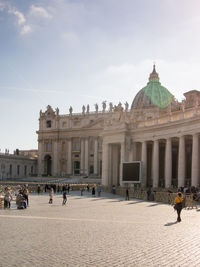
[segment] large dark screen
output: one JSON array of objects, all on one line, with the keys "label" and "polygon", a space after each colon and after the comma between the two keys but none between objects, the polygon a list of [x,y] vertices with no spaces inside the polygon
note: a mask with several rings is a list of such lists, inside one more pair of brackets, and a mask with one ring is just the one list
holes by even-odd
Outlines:
[{"label": "large dark screen", "polygon": [[132,162],[130,163],[123,163],[123,181],[134,181],[139,182],[140,180],[140,162]]}]

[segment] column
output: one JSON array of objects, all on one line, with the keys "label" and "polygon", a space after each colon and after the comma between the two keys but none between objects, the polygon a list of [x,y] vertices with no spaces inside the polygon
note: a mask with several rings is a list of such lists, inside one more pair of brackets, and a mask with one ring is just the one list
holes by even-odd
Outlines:
[{"label": "column", "polygon": [[103,143],[102,148],[102,184],[106,186],[108,186],[109,178],[109,163],[110,165],[109,158],[109,144],[107,144]]},{"label": "column", "polygon": [[184,136],[181,136],[179,139],[179,147],[178,164],[178,187],[180,187],[184,186],[185,178],[185,140]]},{"label": "column", "polygon": [[98,173],[98,138],[95,138],[94,145],[94,174],[97,175]]},{"label": "column", "polygon": [[133,147],[132,158],[133,156],[132,160],[135,161],[136,161],[136,160],[137,156],[136,158],[137,151],[136,147],[137,149],[137,143],[135,142],[133,143]]},{"label": "column", "polygon": [[56,139],[54,142],[53,157],[53,175],[56,176],[58,175],[58,142]]},{"label": "column", "polygon": [[84,147],[84,138],[81,138],[81,156],[80,169],[81,167],[80,171],[81,175],[84,175],[85,171],[84,170],[84,150],[85,152]]},{"label": "column", "polygon": [[42,149],[43,145],[42,141],[38,141],[38,176],[40,176],[44,173],[44,169],[42,159],[43,154],[42,151],[43,151]]},{"label": "column", "polygon": [[125,143],[123,143],[125,142],[121,143],[121,148],[120,163],[120,186],[122,186],[123,182],[122,184],[123,172],[123,164],[125,161]]},{"label": "column", "polygon": [[154,188],[158,187],[159,175],[159,141],[157,140],[154,141],[153,151],[153,155],[152,168],[152,172],[153,186]]},{"label": "column", "polygon": [[68,154],[67,167],[67,174],[70,175],[72,174],[72,140],[70,137],[68,140],[68,152],[67,156]]},{"label": "column", "polygon": [[192,154],[192,172],[191,185],[196,187],[197,186],[199,185],[199,170],[198,166],[199,158],[199,151],[198,153],[199,145],[199,138],[198,134],[194,134],[193,137]]},{"label": "column", "polygon": [[88,161],[89,163],[88,158],[88,147],[89,141],[88,143],[88,138],[85,138],[85,175],[88,175]]},{"label": "column", "polygon": [[171,138],[169,138],[166,140],[165,155],[165,188],[169,188],[171,186],[172,180],[172,145]]},{"label": "column", "polygon": [[141,182],[143,186],[146,186],[147,180],[147,145],[146,141],[143,141],[142,144],[142,151],[141,155],[142,167]]}]

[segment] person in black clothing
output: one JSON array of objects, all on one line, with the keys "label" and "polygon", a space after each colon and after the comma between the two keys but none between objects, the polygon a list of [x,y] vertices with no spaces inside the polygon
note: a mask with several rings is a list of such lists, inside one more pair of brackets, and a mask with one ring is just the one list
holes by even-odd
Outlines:
[{"label": "person in black clothing", "polygon": [[92,187],[92,195],[95,196],[95,187]]},{"label": "person in black clothing", "polygon": [[125,200],[129,200],[129,189],[127,187],[126,192],[126,196]]},{"label": "person in black clothing", "polygon": [[41,190],[40,185],[38,185],[37,190],[38,195],[39,195]]},{"label": "person in black clothing", "polygon": [[67,192],[65,190],[63,193],[63,200],[62,205],[66,205],[67,199]]}]

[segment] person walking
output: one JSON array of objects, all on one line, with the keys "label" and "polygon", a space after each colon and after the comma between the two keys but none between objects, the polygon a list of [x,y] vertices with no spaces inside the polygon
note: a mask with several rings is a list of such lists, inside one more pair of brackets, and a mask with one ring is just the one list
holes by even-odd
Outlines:
[{"label": "person walking", "polygon": [[181,211],[183,207],[182,205],[183,197],[182,193],[180,192],[178,192],[176,197],[174,201],[174,208],[177,212],[177,222],[181,222],[181,216],[180,218]]},{"label": "person walking", "polygon": [[49,204],[52,204],[53,202],[53,195],[54,191],[52,187],[51,186],[49,193]]},{"label": "person walking", "polygon": [[101,185],[98,185],[97,189],[98,195],[99,198],[101,195]]},{"label": "person walking", "polygon": [[67,199],[67,194],[66,189],[63,193],[63,200],[62,205],[66,205]]}]

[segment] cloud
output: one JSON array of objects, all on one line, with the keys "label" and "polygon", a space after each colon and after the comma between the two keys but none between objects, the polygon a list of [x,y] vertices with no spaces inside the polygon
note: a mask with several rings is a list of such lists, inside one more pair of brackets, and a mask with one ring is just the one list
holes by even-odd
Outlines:
[{"label": "cloud", "polygon": [[13,14],[17,17],[18,21],[19,26],[20,25],[25,23],[26,21],[25,17],[23,13],[19,11],[14,8],[9,8],[8,13]]},{"label": "cloud", "polygon": [[30,15],[44,18],[49,19],[53,18],[52,17],[52,15],[50,15],[46,9],[42,7],[32,5],[30,8]]},{"label": "cloud", "polygon": [[22,28],[20,33],[22,34],[20,35],[24,35],[29,33],[33,30],[32,29],[30,25],[24,25]]},{"label": "cloud", "polygon": [[6,5],[4,2],[0,1],[0,11],[3,11],[5,9]]}]

